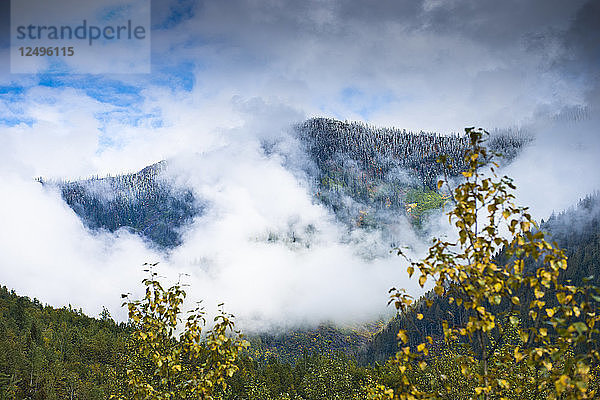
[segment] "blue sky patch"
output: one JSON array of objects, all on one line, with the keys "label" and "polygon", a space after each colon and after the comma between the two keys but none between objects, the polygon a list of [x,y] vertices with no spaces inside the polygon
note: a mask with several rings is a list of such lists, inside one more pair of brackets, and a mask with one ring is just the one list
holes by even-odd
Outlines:
[{"label": "blue sky patch", "polygon": [[193,17],[195,8],[198,3],[198,0],[182,0],[180,1],[174,1],[167,5],[163,3],[159,5],[157,1],[152,1],[152,29],[169,29]]},{"label": "blue sky patch", "polygon": [[372,93],[368,93],[354,86],[350,86],[340,90],[340,101],[353,112],[359,114],[362,118],[367,119],[375,112],[384,109],[392,103],[397,102],[400,100],[397,96],[390,91]]}]

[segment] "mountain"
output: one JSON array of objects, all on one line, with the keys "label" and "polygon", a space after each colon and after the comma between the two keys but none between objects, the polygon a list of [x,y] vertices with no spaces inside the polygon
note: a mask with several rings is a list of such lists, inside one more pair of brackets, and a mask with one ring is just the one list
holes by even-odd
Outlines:
[{"label": "mountain", "polygon": [[[392,246],[398,245],[396,238],[399,218],[407,215],[415,227],[422,228],[429,214],[443,206],[448,198],[435,187],[438,177],[444,173],[444,166],[436,161],[442,155],[446,155],[451,165],[447,170],[450,176],[457,176],[465,167],[462,157],[468,145],[468,139],[463,135],[444,136],[435,133],[421,132],[416,133],[394,128],[379,128],[357,122],[346,122],[325,118],[313,118],[293,127],[293,134],[298,138],[307,160],[302,167],[310,180],[314,199],[329,208],[339,220],[351,229],[381,229]],[[167,173],[169,163],[162,161],[134,173],[110,177],[58,182],[39,182],[58,186],[64,200],[75,212],[89,229],[96,231],[103,230],[114,232],[119,229],[126,229],[143,237],[153,246],[163,250],[171,249],[181,244],[181,230],[195,218],[206,212],[206,206],[192,189],[176,185]],[[520,131],[493,131],[488,143],[491,148],[507,155],[507,161],[511,161],[531,139]]]},{"label": "mountain", "polygon": [[[107,314],[100,319],[90,318],[73,309],[54,309],[0,288],[0,397],[63,398],[75,392],[85,394],[85,398],[104,398],[116,380],[110,370],[124,365],[125,343],[129,326],[114,323]],[[413,134],[391,129],[372,128],[362,124],[319,119],[307,121],[296,131],[310,162],[305,168],[313,182],[315,201],[320,201],[344,220],[343,204],[330,201],[344,196],[362,207],[371,207],[374,213],[411,213],[406,208],[413,190],[434,197],[444,195],[428,185],[427,177],[437,173],[438,164],[434,162],[436,140],[446,144],[442,148],[454,151],[455,157],[464,152],[461,135],[448,139],[425,133]],[[167,249],[180,244],[179,232],[197,216],[208,211],[192,189],[178,187],[167,173],[168,163],[160,162],[133,174],[66,182],[40,182],[59,187],[63,197],[90,229],[113,231],[124,228],[143,236],[156,246]],[[463,324],[468,315],[444,298],[429,293],[425,295],[434,303],[429,309],[422,298],[411,312],[398,316],[384,326],[377,324],[365,329],[342,328],[325,324],[313,329],[301,329],[275,334],[262,334],[250,337],[252,357],[247,363],[266,374],[276,365],[284,371],[305,368],[307,377],[329,376],[309,362],[336,358],[341,352],[351,361],[346,364],[355,369],[354,358],[365,364],[385,361],[397,352],[397,333],[400,328],[410,331],[411,347],[425,336],[441,337],[441,321],[445,319],[452,324]],[[600,192],[585,198],[572,208],[555,215],[540,225],[566,252],[570,263],[561,278],[580,285],[585,277],[595,275],[592,284],[600,282],[598,271],[600,256]],[[515,157],[528,140],[517,133],[492,135],[489,143]],[[396,184],[399,188],[398,204],[388,204],[380,196]],[[435,144],[430,152],[410,153],[414,142]],[[425,172],[421,174],[407,172],[412,162]],[[357,224],[349,220],[357,229],[371,229],[367,223]],[[396,180],[395,169],[405,176]],[[422,313],[425,318],[418,320],[415,313]],[[321,355],[312,361],[309,354]],[[336,185],[330,185],[333,178],[338,179]],[[460,165],[452,174],[462,171]],[[376,219],[371,228],[378,228]],[[363,188],[375,188],[365,193]],[[245,388],[246,380],[239,384]]]},{"label": "mountain", "polygon": [[[468,138],[457,134],[446,136],[429,132],[411,132],[394,128],[380,128],[357,122],[346,122],[325,118],[313,118],[293,127],[292,133],[298,140],[306,162],[300,163],[310,182],[314,201],[325,205],[343,223],[350,229],[380,229],[392,246],[398,245],[395,230],[400,229],[399,219],[407,216],[417,229],[425,229],[428,214],[441,208],[446,203],[446,196],[437,190],[436,181],[445,172],[451,176],[458,176],[465,168],[463,157],[468,145]],[[177,186],[168,171],[169,165],[165,160],[134,173],[121,175],[60,182],[40,182],[58,187],[64,200],[90,230],[114,232],[119,229],[126,229],[146,239],[151,246],[167,251],[181,244],[181,231],[197,217],[208,211],[207,206],[191,188]],[[281,335],[260,335],[252,340],[266,354],[276,354],[283,361],[296,360],[305,353],[340,351],[353,354],[368,344],[381,325],[371,329],[350,329],[324,325],[315,329],[287,332]],[[492,150],[506,154],[506,162],[510,162],[531,139],[520,131],[494,131],[487,142]],[[451,165],[446,170],[436,159],[445,155]],[[265,146],[265,155],[273,151]],[[385,336],[385,328],[379,336]],[[395,350],[395,341],[390,348]],[[268,240],[279,240],[270,236]]]},{"label": "mountain", "polygon": [[180,229],[192,221],[194,217],[202,214],[203,206],[196,198],[190,189],[178,187],[166,176],[167,163],[163,161],[147,167],[138,172],[114,177],[94,178],[84,180],[50,183],[59,187],[64,200],[77,214],[90,230],[105,230],[111,232],[124,228],[145,238],[153,245],[161,249],[168,249],[178,246],[181,242]]},{"label": "mountain", "polygon": [[568,280],[575,285],[580,285],[584,282],[584,278],[593,277],[587,282],[600,287],[600,192],[595,192],[579,201],[577,205],[551,217],[541,226],[542,230],[547,230],[550,234],[550,239],[554,241],[565,250],[569,266],[562,276],[563,282]]},{"label": "mountain", "polygon": [[[446,173],[450,177],[458,176],[466,167],[463,157],[470,141],[466,136],[457,134],[445,135],[429,132],[412,132],[395,128],[378,128],[359,122],[344,122],[328,118],[312,118],[295,127],[295,132],[300,139],[312,163],[312,168],[307,169],[308,175],[312,177],[315,195],[318,200],[332,210],[340,220],[348,224],[368,228],[376,227],[392,231],[399,215],[408,215],[414,225],[420,227],[430,211],[440,208],[446,201],[445,196],[437,190],[437,180]],[[504,154],[506,162],[510,162],[532,139],[519,130],[496,130],[489,136],[488,145],[491,150]],[[442,156],[447,157],[447,165],[437,161]],[[393,243],[394,231],[388,233]]]}]

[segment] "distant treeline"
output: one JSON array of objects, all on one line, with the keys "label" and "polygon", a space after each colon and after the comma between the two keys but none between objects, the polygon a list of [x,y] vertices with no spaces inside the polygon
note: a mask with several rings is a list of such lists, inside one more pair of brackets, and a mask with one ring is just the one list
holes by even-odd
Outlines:
[{"label": "distant treeline", "polygon": [[[313,118],[295,127],[302,138],[306,139],[311,156],[323,171],[340,166],[335,163],[350,160],[356,162],[366,177],[384,179],[394,168],[407,171],[424,185],[432,189],[436,188],[437,178],[446,172],[451,176],[456,176],[466,168],[463,158],[469,142],[466,136],[457,134],[445,135],[421,131],[417,133],[395,128],[377,128],[361,122],[344,122],[327,118]],[[519,130],[495,130],[489,139],[487,144],[491,150],[501,153],[508,159],[514,158],[518,153],[531,139]],[[447,156],[448,165],[438,162],[439,156]]]}]

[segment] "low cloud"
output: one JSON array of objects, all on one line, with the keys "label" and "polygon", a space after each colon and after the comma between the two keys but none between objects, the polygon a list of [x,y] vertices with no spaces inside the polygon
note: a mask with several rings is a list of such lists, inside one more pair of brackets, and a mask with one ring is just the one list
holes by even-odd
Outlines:
[{"label": "low cloud", "polygon": [[[351,233],[311,197],[310,185],[302,169],[305,157],[289,132],[290,126],[308,117],[320,115],[410,129],[451,133],[473,125],[491,129],[517,126],[535,134],[536,140],[505,172],[516,178],[519,203],[530,205],[538,219],[566,207],[600,186],[598,170],[598,84],[594,40],[598,32],[588,17],[598,11],[595,1],[513,3],[452,1],[414,3],[382,2],[370,5],[332,1],[277,5],[253,2],[189,2],[159,6],[168,18],[153,16],[153,73],[149,75],[84,77],[68,76],[2,75],[0,145],[0,220],[4,221],[0,234],[0,281],[11,288],[57,306],[72,304],[95,316],[106,304],[114,315],[124,319],[119,294],[140,289],[142,263],[160,261],[160,271],[173,283],[181,272],[189,275],[191,299],[205,298],[207,306],[223,301],[249,328],[307,321],[361,319],[384,313],[388,287],[404,285],[416,296],[423,291],[405,276],[402,259],[388,254],[389,247],[377,232],[357,231]],[[166,158],[175,179],[207,201],[207,211],[185,230],[183,245],[168,255],[154,252],[138,237],[119,230],[115,235],[88,231],[57,193],[32,180],[35,176],[70,179],[135,171]],[[397,224],[403,242],[417,258],[426,246],[401,217]],[[589,116],[576,121],[561,119],[561,111],[585,108]],[[278,150],[268,155],[262,150],[266,141]]]}]

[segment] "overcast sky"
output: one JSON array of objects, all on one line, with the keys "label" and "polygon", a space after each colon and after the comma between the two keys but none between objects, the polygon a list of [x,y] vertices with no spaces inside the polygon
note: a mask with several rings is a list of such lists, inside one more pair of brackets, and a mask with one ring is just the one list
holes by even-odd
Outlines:
[{"label": "overcast sky", "polygon": [[[540,218],[567,206],[599,186],[598,161],[600,154],[597,119],[600,91],[600,7],[599,1],[562,0],[509,1],[240,1],[154,1],[151,6],[151,74],[9,74],[9,14],[6,0],[2,2],[0,101],[0,221],[0,283],[59,306],[72,302],[94,315],[104,303],[118,309],[118,293],[137,285],[140,263],[164,257],[149,250],[135,236],[95,236],[86,231],[56,193],[42,192],[31,177],[74,178],[137,170],[162,159],[177,159],[182,171],[196,171],[187,179],[194,188],[220,199],[220,217],[192,228],[182,249],[164,263],[176,271],[188,271],[209,252],[221,276],[197,276],[195,284],[217,299],[223,291],[243,293],[231,298],[232,308],[243,308],[247,318],[284,318],[295,298],[305,299],[293,316],[298,320],[321,311],[318,318],[335,318],[356,308],[366,315],[385,303],[385,288],[398,284],[390,274],[399,267],[387,259],[375,264],[363,262],[353,245],[339,245],[339,227],[322,208],[311,203],[306,187],[277,160],[264,160],[257,145],[262,138],[282,138],[291,124],[312,116],[326,116],[387,126],[444,133],[459,132],[468,125],[488,128],[522,127],[537,136],[536,143],[509,170],[520,185],[521,198]],[[282,249],[263,251],[246,240],[259,231],[285,225],[296,217],[300,225],[318,221],[322,232],[320,253],[299,255]],[[344,290],[321,287],[323,278],[346,277],[339,284],[364,293],[343,306]],[[230,285],[235,275],[245,273],[263,283],[249,290],[244,281]],[[568,117],[580,111],[587,116],[583,121],[570,121]],[[205,188],[217,183],[224,189],[216,195]],[[92,287],[81,283],[91,276],[99,283]],[[249,259],[255,270],[238,267]],[[272,297],[259,296],[277,286]],[[406,240],[415,245],[415,238],[408,234]],[[239,247],[234,257],[232,242]],[[312,298],[306,293],[323,293]]]}]

